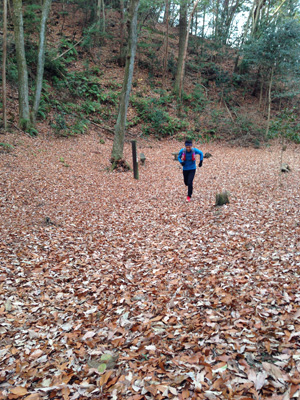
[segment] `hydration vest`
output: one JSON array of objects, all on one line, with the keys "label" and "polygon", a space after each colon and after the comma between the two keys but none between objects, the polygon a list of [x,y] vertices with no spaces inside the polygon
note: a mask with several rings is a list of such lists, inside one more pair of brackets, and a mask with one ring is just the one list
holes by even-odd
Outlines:
[{"label": "hydration vest", "polygon": [[[191,149],[192,155],[192,161],[195,161],[196,159],[196,154],[194,148]],[[182,157],[181,157],[183,161],[186,161],[186,150],[184,147],[183,152]]]}]

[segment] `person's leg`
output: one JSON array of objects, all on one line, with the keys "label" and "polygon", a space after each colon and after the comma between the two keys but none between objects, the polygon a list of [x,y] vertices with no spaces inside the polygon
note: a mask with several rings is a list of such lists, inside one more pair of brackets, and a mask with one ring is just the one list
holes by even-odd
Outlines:
[{"label": "person's leg", "polygon": [[189,172],[191,171],[187,171],[183,170],[183,174],[184,180],[185,185],[188,186],[188,182]]},{"label": "person's leg", "polygon": [[195,174],[196,170],[191,170],[189,171],[188,180],[188,197],[191,197],[193,192],[193,181]]}]

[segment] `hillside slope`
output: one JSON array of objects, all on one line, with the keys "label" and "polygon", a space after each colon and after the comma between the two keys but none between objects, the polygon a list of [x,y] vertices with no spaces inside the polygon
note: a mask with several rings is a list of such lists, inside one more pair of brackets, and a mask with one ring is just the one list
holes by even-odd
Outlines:
[{"label": "hillside slope", "polygon": [[[174,136],[180,139],[187,137],[203,141],[214,139],[223,140],[233,143],[259,146],[263,138],[266,120],[266,106],[259,107],[259,100],[254,94],[254,75],[238,75],[233,72],[236,54],[235,50],[227,47],[217,48],[213,42],[192,36],[190,38],[183,99],[180,105],[173,94],[173,87],[178,47],[178,28],[171,27],[169,34],[169,48],[168,73],[164,82],[162,75],[162,63],[165,35],[165,25],[146,23],[140,30],[130,108],[128,114],[128,135],[136,137],[152,135],[158,138]],[[117,64],[120,42],[120,15],[112,10],[107,12],[107,23],[106,34],[97,38],[94,33],[87,29],[86,15],[73,6],[54,3],[52,9],[48,27],[48,50],[46,55],[45,82],[41,104],[37,129],[38,133],[68,136],[94,130],[105,136],[113,133],[124,70]],[[10,41],[10,52],[8,77],[10,81],[9,100],[9,119],[15,127],[17,123],[17,109],[16,66],[14,62],[13,45]],[[37,32],[28,32],[28,56],[29,74],[32,82],[35,75]],[[272,109],[276,112],[279,106],[274,104]]]}]

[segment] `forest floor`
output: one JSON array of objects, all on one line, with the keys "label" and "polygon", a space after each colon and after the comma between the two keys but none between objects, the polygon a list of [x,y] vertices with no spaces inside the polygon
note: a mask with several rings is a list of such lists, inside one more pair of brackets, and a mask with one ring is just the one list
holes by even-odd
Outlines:
[{"label": "forest floor", "polygon": [[[68,139],[30,138],[25,136],[6,134],[3,141],[16,145],[12,152],[0,154],[0,266],[0,399],[7,399],[168,399],[300,399],[300,216],[300,148],[290,144],[282,156],[291,168],[291,173],[280,175],[280,146],[275,144],[261,149],[230,148],[220,144],[205,144],[196,147],[212,155],[197,172],[192,203],[185,203],[186,193],[179,164],[173,160],[171,153],[181,148],[177,141],[140,141],[140,150],[147,156],[146,164],[140,168],[140,181],[134,180],[131,173],[109,172],[111,141],[101,144],[96,134]],[[231,193],[230,204],[219,208],[214,206],[215,194],[224,189]],[[126,143],[125,156],[130,161],[130,144]]]}]

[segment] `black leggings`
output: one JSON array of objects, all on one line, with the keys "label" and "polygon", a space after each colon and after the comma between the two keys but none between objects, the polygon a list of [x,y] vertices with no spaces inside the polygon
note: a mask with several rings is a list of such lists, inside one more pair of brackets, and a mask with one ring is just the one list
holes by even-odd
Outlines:
[{"label": "black leggings", "polygon": [[195,175],[196,169],[192,169],[194,170],[183,170],[184,182],[187,187],[188,185],[188,196],[191,197],[193,192],[193,180]]}]

